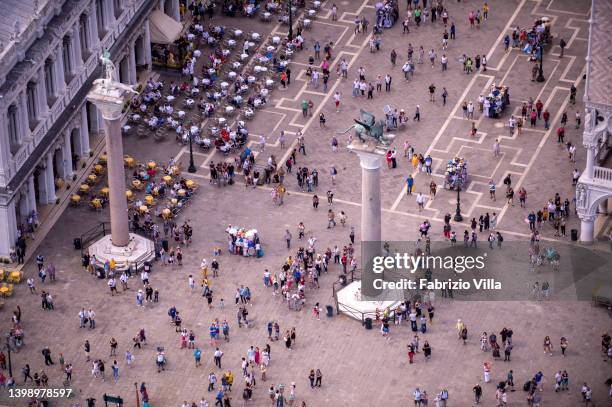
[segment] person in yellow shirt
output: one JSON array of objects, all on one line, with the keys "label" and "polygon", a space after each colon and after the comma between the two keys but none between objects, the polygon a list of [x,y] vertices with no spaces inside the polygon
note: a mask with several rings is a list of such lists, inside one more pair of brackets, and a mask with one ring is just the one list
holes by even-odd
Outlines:
[{"label": "person in yellow shirt", "polygon": [[488,13],[490,9],[488,4],[486,1],[483,6],[483,16],[486,21],[488,17]]}]

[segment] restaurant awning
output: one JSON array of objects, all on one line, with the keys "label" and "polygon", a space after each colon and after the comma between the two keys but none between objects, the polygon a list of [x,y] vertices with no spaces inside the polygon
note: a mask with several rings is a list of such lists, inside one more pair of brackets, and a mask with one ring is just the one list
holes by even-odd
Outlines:
[{"label": "restaurant awning", "polygon": [[171,44],[179,38],[182,31],[182,24],[162,12],[158,10],[154,10],[150,17],[150,34],[151,42],[157,44]]}]

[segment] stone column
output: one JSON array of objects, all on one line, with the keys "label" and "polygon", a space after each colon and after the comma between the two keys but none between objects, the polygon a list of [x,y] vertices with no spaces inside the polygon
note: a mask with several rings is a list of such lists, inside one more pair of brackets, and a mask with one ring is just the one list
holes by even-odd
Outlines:
[{"label": "stone column", "polygon": [[76,24],[73,26],[72,33],[72,47],[74,52],[75,58],[73,61],[75,69],[74,68],[75,73],[80,72],[83,66],[82,51],[82,46],[80,36],[79,28],[80,20],[77,20]]},{"label": "stone column", "polygon": [[49,109],[47,101],[48,96],[46,90],[45,77],[44,68],[41,68],[39,73],[37,82],[36,87],[37,111],[38,115],[38,120],[43,120],[47,116]]},{"label": "stone column", "polygon": [[135,43],[133,42],[128,45],[129,49],[128,58],[129,80],[129,84],[134,86],[137,82],[136,56],[135,55]]},{"label": "stone column", "polygon": [[37,207],[36,198],[35,188],[34,175],[30,175],[28,179],[28,185],[27,189],[28,199],[28,210],[31,214],[32,211],[37,211]]},{"label": "stone column", "polygon": [[123,148],[121,132],[121,120],[123,103],[126,99],[126,91],[118,87],[121,84],[113,85],[117,82],[109,81],[104,85],[100,84],[94,85],[94,89],[88,94],[87,99],[96,106],[101,113],[104,123],[106,151],[108,159],[107,166],[109,193],[109,201],[111,225],[111,242],[114,247],[126,247],[129,242],[129,230],[127,200],[125,194],[126,189],[123,156]]},{"label": "stone column", "polygon": [[170,0],[171,2],[172,7],[171,11],[172,11],[171,17],[177,21],[177,22],[181,22],[180,13],[180,5],[179,0]]},{"label": "stone column", "polygon": [[129,233],[127,200],[125,194],[126,190],[125,183],[125,174],[123,158],[123,149],[121,131],[121,114],[112,114],[102,111],[104,120],[106,146],[108,161],[108,180],[110,192],[109,197],[112,242],[114,246],[122,247],[127,245],[129,241]]},{"label": "stone column", "polygon": [[27,97],[24,89],[19,95],[19,106],[18,110],[20,135],[22,143],[28,140],[31,134],[27,110]]},{"label": "stone column", "polygon": [[39,198],[39,202],[42,204],[48,204],[48,195],[47,191],[48,189],[47,174],[46,170],[39,166],[38,173],[38,177],[37,175],[38,180]]},{"label": "stone column", "polygon": [[8,107],[4,108],[3,109],[0,115],[0,185],[5,186],[10,179],[10,156],[11,156],[8,125]]},{"label": "stone column", "polygon": [[19,192],[20,193],[16,194],[14,199],[19,199],[19,210],[20,216],[18,219],[16,215],[17,224],[20,225],[26,222],[29,215],[29,198],[27,194],[27,187],[24,186]]},{"label": "stone column", "polygon": [[89,39],[90,37],[91,47],[90,49],[94,54],[98,48],[100,44],[99,33],[104,31],[104,27],[98,27],[97,20],[97,8],[94,1],[90,8],[90,12],[88,15],[88,27],[90,34]]},{"label": "stone column", "polygon": [[586,151],[587,149],[587,156],[585,170],[584,172],[585,176],[592,180],[594,173],[594,171],[596,155],[595,147],[591,146],[587,146]]},{"label": "stone column", "polygon": [[56,95],[60,96],[63,95],[66,89],[66,82],[64,65],[63,56],[63,42],[61,42],[59,47],[55,50],[53,75],[54,75],[53,82],[54,80]]},{"label": "stone column", "polygon": [[71,137],[71,129],[66,129],[64,132],[64,144],[62,150],[63,154],[64,172],[64,180],[70,180],[73,174],[72,158]]},{"label": "stone column", "polygon": [[11,249],[15,244],[17,237],[17,223],[15,209],[15,203],[13,199],[7,203],[0,205],[0,256],[4,257],[8,257]]},{"label": "stone column", "polygon": [[152,58],[151,47],[150,30],[150,26],[149,19],[147,19],[144,24],[144,36],[143,41],[145,62],[149,71],[152,69]]},{"label": "stone column", "polygon": [[46,169],[45,167],[47,186],[46,185],[47,198],[47,204],[52,204],[56,201],[55,184],[55,177],[53,168],[54,150],[48,152],[46,158]]},{"label": "stone column", "polygon": [[594,239],[594,223],[595,217],[591,215],[583,215],[581,218],[580,243],[589,245],[593,243]]},{"label": "stone column", "polygon": [[83,104],[81,111],[81,125],[80,129],[81,145],[81,152],[84,157],[88,156],[90,152],[90,145],[88,124],[87,109],[87,105]]},{"label": "stone column", "polygon": [[362,191],[361,214],[361,232],[359,238],[361,242],[361,267],[363,271],[361,288],[362,292],[365,297],[374,298],[382,294],[382,291],[375,289],[373,283],[374,278],[384,278],[383,274],[377,275],[367,271],[372,270],[372,262],[375,257],[381,255],[381,209],[380,176],[381,155],[375,150],[366,151],[358,149],[351,148],[358,156],[360,161],[362,182],[361,191]]},{"label": "stone column", "polygon": [[107,27],[111,28],[115,26],[116,21],[114,7],[114,0],[102,0],[105,2],[107,19]]},{"label": "stone column", "polygon": [[379,242],[381,239],[381,208],[380,185],[380,169],[381,155],[374,153],[357,151],[360,161],[360,165],[362,169],[362,188],[361,235],[361,241]]}]

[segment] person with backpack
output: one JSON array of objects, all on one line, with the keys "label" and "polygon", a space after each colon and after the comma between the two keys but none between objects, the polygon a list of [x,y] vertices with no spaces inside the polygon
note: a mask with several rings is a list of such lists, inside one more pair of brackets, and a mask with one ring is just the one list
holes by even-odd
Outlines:
[{"label": "person with backpack", "polygon": [[447,389],[442,389],[438,396],[439,396],[441,402],[441,406],[444,407],[448,406],[447,405],[447,401],[449,398],[449,394]]},{"label": "person with backpack", "polygon": [[497,247],[501,249],[503,240],[503,237],[499,231],[495,233],[497,234],[496,235]]}]

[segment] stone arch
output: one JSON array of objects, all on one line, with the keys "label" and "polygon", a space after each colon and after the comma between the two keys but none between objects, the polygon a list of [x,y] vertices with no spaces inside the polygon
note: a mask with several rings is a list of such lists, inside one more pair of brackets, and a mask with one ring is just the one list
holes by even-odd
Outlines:
[{"label": "stone arch", "polygon": [[607,206],[607,201],[612,198],[612,193],[601,193],[593,200],[586,213],[590,215],[591,216],[595,216],[599,214],[598,208],[600,208],[601,204],[605,202]]},{"label": "stone arch", "polygon": [[597,215],[597,209],[602,202],[607,202],[608,199],[612,198],[612,192],[599,188],[587,187],[587,185],[579,183],[576,189],[576,202],[578,214],[581,221],[580,241],[584,243],[589,244],[593,242],[595,238],[595,232],[594,228]]}]

